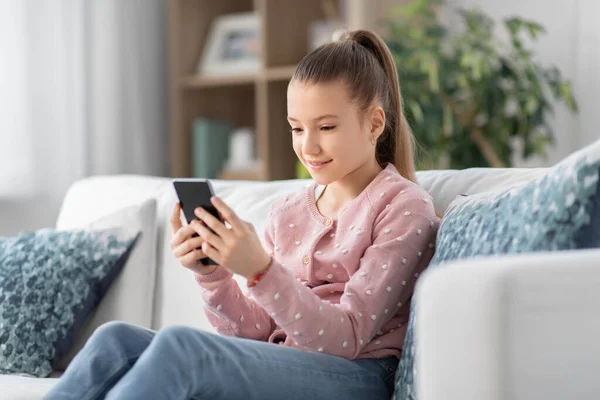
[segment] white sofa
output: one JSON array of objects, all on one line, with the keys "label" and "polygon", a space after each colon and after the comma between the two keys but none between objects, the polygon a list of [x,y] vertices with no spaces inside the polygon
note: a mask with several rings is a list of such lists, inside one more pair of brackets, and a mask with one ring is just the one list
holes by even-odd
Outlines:
[{"label": "white sofa", "polygon": [[[600,324],[597,312],[600,308],[600,267],[600,251],[576,251],[481,259],[455,263],[453,267],[428,272],[421,277],[417,290],[423,308],[417,334],[420,338],[419,369],[418,380],[423,400],[454,399],[531,399],[600,398],[600,380],[595,377],[600,371]],[[108,176],[87,178],[74,184],[67,193],[57,223],[57,228],[93,220],[125,206],[135,204],[152,197],[157,199],[156,263],[146,267],[157,276],[153,288],[153,316],[150,328],[156,329],[181,324],[213,331],[203,312],[199,291],[190,273],[179,265],[172,255],[168,244],[171,236],[168,220],[176,198],[169,179],[137,176]],[[430,171],[417,173],[420,183],[432,195],[437,211],[442,213],[457,195],[476,193],[496,187],[517,184],[540,176],[544,169],[472,169],[461,171]],[[291,180],[275,182],[214,181],[215,191],[245,219],[254,223],[260,234],[264,228],[270,205],[277,197],[306,185],[307,181]],[[40,400],[57,378],[36,379],[18,376],[0,376],[0,400]],[[482,263],[491,264],[484,268],[478,267]]]}]

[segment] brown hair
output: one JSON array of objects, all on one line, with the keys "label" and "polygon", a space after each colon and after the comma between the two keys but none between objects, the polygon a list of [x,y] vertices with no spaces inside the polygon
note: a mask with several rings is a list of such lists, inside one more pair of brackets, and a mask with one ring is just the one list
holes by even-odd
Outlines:
[{"label": "brown hair", "polygon": [[362,113],[375,101],[380,101],[386,117],[386,125],[376,144],[376,160],[382,168],[388,163],[394,164],[402,176],[416,183],[414,160],[414,137],[404,114],[397,69],[392,54],[383,40],[376,33],[366,30],[355,30],[344,33],[339,41],[326,44],[314,50],[302,59],[291,80],[315,83],[343,79],[348,86],[350,98],[357,103]]}]

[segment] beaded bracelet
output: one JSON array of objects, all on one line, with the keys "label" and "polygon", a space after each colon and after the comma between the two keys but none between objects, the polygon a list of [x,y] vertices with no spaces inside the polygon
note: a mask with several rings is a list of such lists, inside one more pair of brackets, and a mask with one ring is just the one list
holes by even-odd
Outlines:
[{"label": "beaded bracelet", "polygon": [[251,287],[256,285],[263,277],[268,271],[270,268],[273,262],[273,257],[271,257],[269,263],[266,268],[252,277],[248,279],[247,283],[247,287]]}]

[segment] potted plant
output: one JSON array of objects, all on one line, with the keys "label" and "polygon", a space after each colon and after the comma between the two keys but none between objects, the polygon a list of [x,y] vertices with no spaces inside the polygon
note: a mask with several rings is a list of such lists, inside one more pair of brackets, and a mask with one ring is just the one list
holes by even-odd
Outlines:
[{"label": "potted plant", "polygon": [[[513,16],[502,21],[510,39],[504,43],[493,34],[494,21],[478,9],[449,8],[443,0],[416,0],[405,6],[394,7],[388,21],[389,33],[385,38],[398,66],[405,112],[418,142],[419,168],[510,167],[513,154],[512,141],[521,141],[523,158],[539,155],[544,156],[554,139],[553,130],[547,119],[548,112],[552,112],[552,98],[563,101],[572,112],[576,112],[577,106],[569,83],[556,67],[544,67],[534,60],[534,54],[526,45],[527,37],[534,41],[545,29],[537,23]],[[455,12],[462,24],[462,29],[449,28],[440,21],[441,8]],[[444,156],[447,165],[439,165]]]}]

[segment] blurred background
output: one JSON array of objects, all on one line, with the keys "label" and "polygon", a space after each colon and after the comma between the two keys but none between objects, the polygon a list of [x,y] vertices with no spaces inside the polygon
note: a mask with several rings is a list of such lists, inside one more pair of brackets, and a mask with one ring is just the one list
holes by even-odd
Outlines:
[{"label": "blurred background", "polygon": [[390,47],[398,65],[406,113],[419,144],[418,169],[489,167],[547,167],[600,137],[595,125],[596,95],[600,90],[600,27],[593,18],[600,13],[600,1],[594,0],[189,0],[0,0],[0,236],[54,225],[64,193],[77,179],[100,174],[134,174],[171,177],[274,180],[307,176],[294,157],[287,124],[285,97],[287,84],[296,65],[307,52],[333,39],[340,29],[372,29],[381,34]]}]

